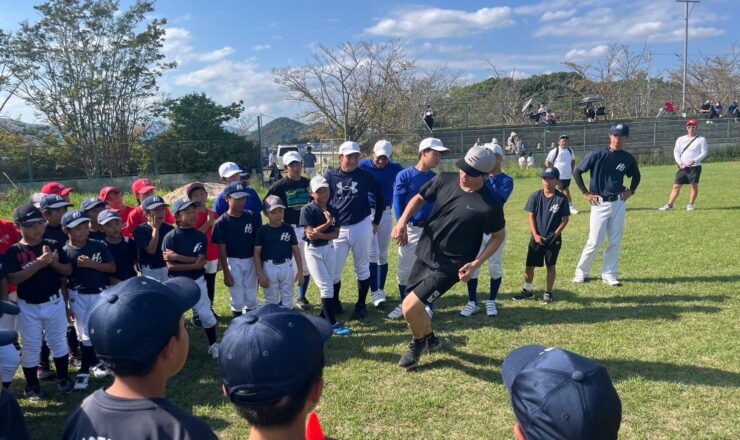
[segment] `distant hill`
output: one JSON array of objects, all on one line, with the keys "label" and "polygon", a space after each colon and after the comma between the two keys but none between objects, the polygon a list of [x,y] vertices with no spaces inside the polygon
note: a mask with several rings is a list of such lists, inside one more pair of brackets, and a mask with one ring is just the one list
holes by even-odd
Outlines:
[{"label": "distant hill", "polygon": [[[279,117],[262,126],[263,146],[271,146],[279,144],[289,144],[296,143],[303,140],[310,126],[286,117]],[[258,133],[255,129],[247,135],[247,139],[256,142],[258,139]]]},{"label": "distant hill", "polygon": [[49,137],[49,136],[58,135],[57,130],[49,125],[28,123],[17,120],[5,118],[0,118],[0,130],[4,130],[11,133],[15,133],[21,135],[24,142],[33,145],[43,144],[45,139]]}]

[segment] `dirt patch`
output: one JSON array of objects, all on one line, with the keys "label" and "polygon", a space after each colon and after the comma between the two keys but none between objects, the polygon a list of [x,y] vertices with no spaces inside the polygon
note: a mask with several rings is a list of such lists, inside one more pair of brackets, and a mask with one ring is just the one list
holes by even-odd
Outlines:
[{"label": "dirt patch", "polygon": [[[209,201],[215,201],[217,197],[222,191],[224,187],[223,183],[204,182],[204,185],[208,194]],[[186,190],[187,185],[184,185],[166,194],[162,195],[163,199],[169,204],[178,198],[187,197]]]}]

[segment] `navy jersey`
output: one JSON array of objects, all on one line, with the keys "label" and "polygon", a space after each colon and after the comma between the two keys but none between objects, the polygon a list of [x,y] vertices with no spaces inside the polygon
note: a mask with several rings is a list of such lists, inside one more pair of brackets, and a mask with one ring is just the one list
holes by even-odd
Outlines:
[{"label": "navy jersey", "polygon": [[[385,205],[390,206],[392,201],[394,185],[397,175],[404,169],[399,163],[390,161],[383,169],[377,167],[374,163],[372,159],[367,159],[360,162],[358,167],[371,173],[376,179],[380,185],[383,192]],[[372,208],[376,208],[376,204],[374,194],[370,193],[369,196],[369,202]]]},{"label": "navy jersey", "polygon": [[[338,211],[337,224],[343,226],[356,224],[365,219],[370,213],[369,194],[373,192],[376,202],[381,202],[380,206],[385,206],[385,200],[379,183],[368,171],[358,168],[350,173],[344,173],[341,169],[329,170],[325,173],[325,177],[329,184],[330,194],[330,204]],[[379,224],[382,217],[382,209],[377,209],[372,223]]]},{"label": "navy jersey", "polygon": [[501,173],[495,176],[491,175],[485,179],[485,185],[494,196],[503,204],[505,204],[514,189],[514,179],[504,173]]},{"label": "navy jersey", "polygon": [[255,245],[261,247],[261,258],[263,262],[269,260],[290,260],[293,255],[292,246],[297,245],[297,239],[293,228],[284,223],[277,227],[270,226],[269,224],[262,227],[258,230]]},{"label": "navy jersey", "polygon": [[72,266],[72,272],[68,277],[68,287],[81,293],[98,293],[105,289],[108,284],[108,274],[104,273],[92,268],[87,268],[79,267],[77,260],[79,256],[87,256],[93,261],[99,263],[109,263],[114,261],[111,253],[106,244],[100,241],[88,239],[86,244],[80,248],[73,247],[69,242],[64,246],[64,250]]},{"label": "navy jersey", "polygon": [[253,257],[255,243],[257,231],[260,227],[257,218],[260,216],[251,211],[244,211],[240,217],[234,217],[226,213],[220,216],[214,224],[212,236],[212,242],[216,244],[226,244],[227,257],[241,259]]},{"label": "navy jersey", "polygon": [[[194,228],[183,229],[178,227],[168,233],[164,238],[162,245],[162,252],[169,250],[181,256],[190,257],[205,256],[207,251],[207,239],[205,234]],[[168,270],[169,277],[177,277],[179,276],[188,277],[195,280],[204,275],[206,269],[202,268],[197,270],[183,271],[176,271]]]},{"label": "navy jersey", "polygon": [[[421,172],[412,166],[400,172],[396,177],[394,186],[393,203],[393,207],[397,221],[404,211],[411,198],[418,194],[423,185],[433,179],[437,174],[433,171]],[[433,203],[428,201],[409,221],[412,224],[423,224],[427,219],[433,208]]]},{"label": "navy jersey", "polygon": [[631,189],[635,190],[640,180],[640,172],[636,161],[633,155],[623,150],[613,151],[608,147],[590,151],[577,168],[581,172],[590,171],[589,193],[605,197],[616,196],[625,190],[623,182],[625,176],[632,178]]},{"label": "navy jersey", "polygon": [[311,202],[310,191],[310,180],[302,176],[297,182],[287,177],[274,183],[267,193],[265,198],[270,195],[277,195],[286,205],[284,220],[286,224],[293,225],[298,225],[300,218],[301,208]]},{"label": "navy jersey", "polygon": [[531,194],[525,206],[525,211],[535,214],[535,220],[537,233],[541,236],[549,239],[562,222],[564,218],[570,216],[569,202],[562,192],[556,190],[550,198],[546,197],[542,189]]},{"label": "navy jersey", "polygon": [[[19,299],[35,304],[46,302],[50,296],[58,293],[62,283],[62,275],[50,265],[39,270],[30,278],[16,286]],[[56,250],[61,264],[67,264],[69,261],[61,243],[48,239],[44,239],[39,244],[32,246],[16,243],[8,249],[5,258],[5,269],[7,274],[20,272],[43,254],[43,246],[48,246],[52,252]]]},{"label": "navy jersey", "polygon": [[45,239],[49,239],[57,241],[61,245],[59,246],[64,246],[68,239],[68,236],[64,232],[61,225],[54,226],[47,223],[43,237]]},{"label": "navy jersey", "polygon": [[[322,225],[326,223],[326,218],[324,215],[324,210],[314,202],[302,207],[300,221],[300,226],[309,226],[314,228]],[[337,214],[336,209],[329,205],[327,205],[327,209],[333,217],[333,224],[323,231],[325,233],[330,233],[334,231],[335,227]],[[303,240],[315,247],[323,246],[329,244],[328,240],[309,240],[305,234]]]},{"label": "navy jersey", "polygon": [[[244,212],[248,210],[257,213],[262,212],[263,208],[260,197],[252,187],[247,186],[245,189],[248,194],[246,204],[244,208]],[[227,212],[229,208],[224,194],[222,191],[216,199],[213,210],[219,216],[220,216]],[[257,216],[257,221],[261,226],[262,220],[261,216]]]},{"label": "navy jersey", "polygon": [[109,278],[115,279],[121,281],[137,276],[135,265],[138,258],[137,248],[133,239],[126,237],[122,237],[122,240],[118,243],[114,244],[106,242],[116,264],[116,272],[112,274],[109,274]]},{"label": "navy jersey", "polygon": [[172,225],[163,222],[159,227],[159,236],[156,250],[153,255],[147,252],[146,248],[152,237],[152,227],[146,223],[139,225],[134,229],[133,238],[138,250],[138,256],[140,265],[154,269],[161,268],[166,266],[161,250],[163,240],[165,235],[174,229]]}]

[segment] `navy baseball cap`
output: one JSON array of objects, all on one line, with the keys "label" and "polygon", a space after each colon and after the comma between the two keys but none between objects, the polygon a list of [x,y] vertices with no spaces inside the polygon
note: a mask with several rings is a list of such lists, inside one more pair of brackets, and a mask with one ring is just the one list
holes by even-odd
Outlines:
[{"label": "navy baseball cap", "polygon": [[161,206],[166,206],[164,207],[170,206],[159,196],[154,195],[146,197],[142,203],[142,208],[147,211],[157,208]]},{"label": "navy baseball cap", "polygon": [[83,211],[87,211],[100,207],[105,207],[105,203],[101,200],[97,198],[92,197],[94,198],[88,198],[84,200],[81,204],[80,209]]},{"label": "navy baseball cap", "polygon": [[622,409],[620,399],[605,368],[592,360],[560,348],[548,348],[537,345],[529,345],[514,350],[503,360],[502,371],[503,381],[510,395],[515,416],[528,440],[549,439],[577,440],[582,439],[617,439],[621,420]]},{"label": "navy baseball cap", "polygon": [[234,403],[248,405],[259,405],[277,402],[285,396],[296,392],[302,388],[320,372],[322,366],[324,345],[333,333],[329,322],[323,318],[303,315],[293,310],[286,309],[274,304],[268,304],[256,310],[234,319],[224,334],[219,349],[219,370],[230,400]]},{"label": "navy baseball cap", "polygon": [[40,206],[41,210],[53,209],[72,206],[72,204],[66,201],[61,195],[55,194],[46,195],[41,201]]},{"label": "navy baseball cap", "polygon": [[620,123],[613,125],[610,130],[610,134],[616,136],[629,136],[629,126],[625,123]]},{"label": "navy baseball cap", "polygon": [[73,228],[83,223],[91,221],[87,214],[83,211],[67,211],[62,218],[61,223],[64,228]]},{"label": "navy baseball cap", "polygon": [[104,225],[113,220],[117,220],[121,221],[120,215],[115,211],[107,209],[100,212],[97,217],[97,220],[100,225]]},{"label": "navy baseball cap", "polygon": [[546,179],[559,179],[560,175],[558,168],[554,167],[550,167],[543,169],[543,170],[540,175],[541,178]]},{"label": "navy baseball cap", "polygon": [[243,183],[239,182],[230,182],[227,186],[224,191],[224,195],[230,196],[232,198],[240,199],[248,196],[247,192],[246,187]]},{"label": "navy baseball cap", "polygon": [[89,317],[90,338],[98,356],[114,369],[116,361],[152,362],[172,337],[177,334],[180,320],[184,313],[195,305],[200,297],[200,289],[194,281],[185,277],[172,278],[163,283],[148,277],[139,276],[124,281],[102,292]]},{"label": "navy baseball cap", "polygon": [[176,214],[192,206],[194,206],[194,204],[189,198],[185,197],[184,198],[180,198],[174,201],[172,207],[173,205],[172,210],[173,214]]},{"label": "navy baseball cap", "polygon": [[8,345],[14,343],[17,339],[17,334],[14,330],[4,329],[0,329],[0,346]]},{"label": "navy baseball cap", "polygon": [[22,204],[15,208],[13,212],[13,217],[14,223],[25,227],[29,227],[31,223],[44,221],[45,220],[41,210],[32,204]]},{"label": "navy baseball cap", "polygon": [[16,305],[8,301],[6,301],[0,300],[0,315],[8,314],[9,315],[18,315],[20,312],[20,308]]}]

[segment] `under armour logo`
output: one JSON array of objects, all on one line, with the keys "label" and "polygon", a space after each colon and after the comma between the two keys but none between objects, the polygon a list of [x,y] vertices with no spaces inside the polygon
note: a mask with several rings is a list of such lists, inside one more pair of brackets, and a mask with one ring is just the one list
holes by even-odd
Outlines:
[{"label": "under armour logo", "polygon": [[290,233],[286,232],[281,234],[280,241],[290,242]]},{"label": "under armour logo", "polygon": [[616,169],[621,172],[624,172],[626,168],[626,165],[623,163],[621,163],[617,165]]},{"label": "under armour logo", "polygon": [[203,250],[203,246],[202,243],[197,243],[193,249],[193,253],[196,254]]},{"label": "under armour logo", "polygon": [[251,234],[253,231],[253,227],[251,223],[247,223],[249,224],[246,224],[244,230],[244,234]]},{"label": "under armour logo", "polygon": [[560,206],[558,205],[553,205],[550,209],[549,211],[554,214],[558,212],[560,208]]},{"label": "under armour logo", "polygon": [[357,188],[358,182],[352,181],[348,185],[344,186],[341,181],[336,184],[338,195],[342,196],[346,196],[350,194],[355,194],[358,192]]},{"label": "under armour logo", "polygon": [[97,263],[102,263],[102,258],[100,253],[99,252],[92,255],[91,260]]}]

